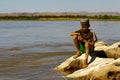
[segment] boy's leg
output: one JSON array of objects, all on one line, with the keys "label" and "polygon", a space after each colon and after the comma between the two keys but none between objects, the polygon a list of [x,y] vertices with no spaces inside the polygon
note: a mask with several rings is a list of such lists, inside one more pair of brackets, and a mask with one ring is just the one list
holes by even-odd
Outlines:
[{"label": "boy's leg", "polygon": [[90,45],[87,41],[85,44],[86,51],[85,58],[82,68],[84,68],[88,66],[88,57],[90,49]]},{"label": "boy's leg", "polygon": [[81,52],[79,48],[79,44],[78,37],[79,36],[75,35],[73,36],[74,44],[74,45],[77,51],[73,58],[75,59],[80,56],[81,56]]},{"label": "boy's leg", "polygon": [[72,57],[75,59],[80,56],[81,56],[81,52],[79,51],[77,51],[75,55]]}]

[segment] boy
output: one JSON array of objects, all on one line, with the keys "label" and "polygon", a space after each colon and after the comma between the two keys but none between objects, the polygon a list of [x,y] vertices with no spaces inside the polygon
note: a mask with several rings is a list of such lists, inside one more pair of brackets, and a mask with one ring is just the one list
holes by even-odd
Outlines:
[{"label": "boy", "polygon": [[89,19],[83,19],[80,21],[82,29],[81,27],[81,29],[70,33],[70,34],[73,38],[75,47],[77,51],[73,58],[75,59],[80,56],[81,56],[82,53],[87,53],[85,55],[85,59],[82,67],[84,68],[88,66],[88,56],[91,50],[94,49],[94,45],[97,40],[97,38],[94,32],[89,29],[90,25],[89,23]]}]

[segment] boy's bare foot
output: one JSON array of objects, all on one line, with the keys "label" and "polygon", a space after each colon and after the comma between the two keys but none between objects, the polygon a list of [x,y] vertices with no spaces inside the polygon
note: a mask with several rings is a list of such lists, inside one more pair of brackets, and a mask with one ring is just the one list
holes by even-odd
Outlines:
[{"label": "boy's bare foot", "polygon": [[82,68],[86,68],[88,65],[86,58],[83,63]]},{"label": "boy's bare foot", "polygon": [[75,59],[80,56],[82,55],[80,51],[77,51],[75,55],[72,57]]},{"label": "boy's bare foot", "polygon": [[83,68],[89,67],[88,66],[87,64],[83,64],[82,67]]}]

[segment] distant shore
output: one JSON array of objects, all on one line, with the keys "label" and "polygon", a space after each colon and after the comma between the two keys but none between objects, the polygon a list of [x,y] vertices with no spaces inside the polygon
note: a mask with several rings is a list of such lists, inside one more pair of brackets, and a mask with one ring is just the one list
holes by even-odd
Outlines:
[{"label": "distant shore", "polygon": [[2,14],[0,12],[0,21],[10,21],[8,20],[13,21],[17,21],[15,20],[24,21],[30,20],[37,21],[49,21],[47,20],[51,21],[55,21],[70,20],[80,20],[82,18],[89,18],[91,20],[105,20],[110,21],[108,20],[112,21],[110,20],[115,21],[120,21],[120,13],[89,13],[85,12],[87,13],[10,13],[6,14],[8,13],[4,14],[6,13]]},{"label": "distant shore", "polygon": [[[41,18],[39,19],[0,19],[0,21],[78,21],[83,18]],[[91,18],[87,17],[91,20],[96,21],[120,21],[120,19],[114,19],[116,18],[110,19],[99,19],[95,18],[97,19],[93,18]]]}]

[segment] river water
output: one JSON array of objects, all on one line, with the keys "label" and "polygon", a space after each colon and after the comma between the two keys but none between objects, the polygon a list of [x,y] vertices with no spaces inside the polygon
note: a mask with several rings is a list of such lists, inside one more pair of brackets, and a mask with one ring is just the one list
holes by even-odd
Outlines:
[{"label": "river water", "polygon": [[[0,80],[64,80],[64,78],[60,77],[63,75],[57,71],[54,70],[55,65],[56,66],[69,57],[74,54],[75,49],[73,45],[73,41],[71,37],[70,38],[69,33],[76,30],[80,28],[80,24],[79,21],[1,21],[0,24]],[[92,29],[96,34],[98,38],[98,41],[104,41],[109,44],[112,44],[116,42],[120,41],[120,22],[118,21],[92,21],[90,22],[91,26],[90,29]]]}]

